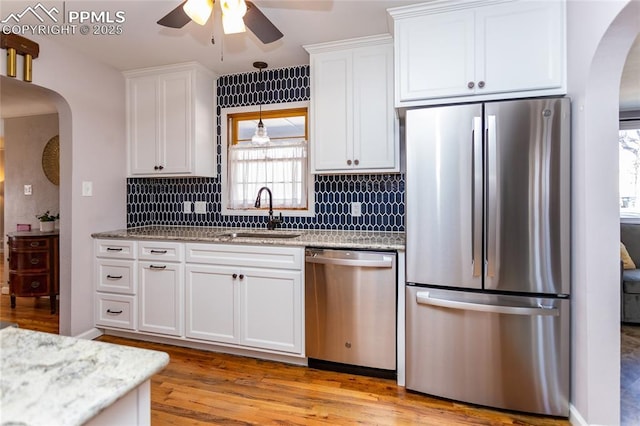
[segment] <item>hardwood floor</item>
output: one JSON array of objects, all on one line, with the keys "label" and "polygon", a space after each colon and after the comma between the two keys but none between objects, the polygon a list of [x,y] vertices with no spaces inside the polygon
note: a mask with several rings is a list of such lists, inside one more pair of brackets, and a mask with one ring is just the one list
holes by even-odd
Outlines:
[{"label": "hardwood floor", "polygon": [[[394,381],[323,371],[268,361],[125,339],[112,336],[102,336],[98,340],[113,343],[160,350],[168,353],[171,358],[170,365],[152,378],[152,425],[187,425],[222,424],[226,425],[263,424],[311,425],[318,424],[441,425],[570,425],[566,420],[486,409],[414,393],[397,386]],[[640,424],[640,326],[622,326],[622,368],[621,389],[622,425]],[[18,298],[16,309],[11,310],[9,295],[1,295],[0,300],[0,320],[16,323],[22,328],[58,334],[58,315],[50,313],[48,299]]]}]

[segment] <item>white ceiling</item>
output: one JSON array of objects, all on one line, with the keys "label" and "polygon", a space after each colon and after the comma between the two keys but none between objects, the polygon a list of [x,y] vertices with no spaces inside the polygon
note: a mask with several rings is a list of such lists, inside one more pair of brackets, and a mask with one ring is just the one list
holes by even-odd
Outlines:
[{"label": "white ceiling", "polygon": [[[192,22],[180,29],[170,29],[157,25],[156,21],[178,5],[182,0],[126,1],[68,0],[66,1],[40,1],[47,8],[55,6],[61,10],[108,12],[114,16],[116,11],[124,11],[125,20],[121,25],[122,35],[55,35],[49,36],[58,42],[120,70],[126,70],[196,60],[220,75],[233,73],[253,71],[252,62],[266,61],[271,69],[309,63],[308,55],[302,46],[317,43],[392,32],[386,8],[418,3],[422,0],[252,0],[260,9],[284,34],[284,38],[265,46],[250,32],[224,36],[221,30],[219,5],[214,5],[214,17],[203,27]],[[24,85],[15,86],[3,77],[0,89],[0,116],[5,117],[36,114],[52,105],[39,97],[42,92],[24,96]],[[621,87],[621,109],[640,109],[640,36],[628,59]],[[37,1],[2,0],[0,4],[0,21],[12,13],[20,13],[27,7],[37,5]],[[33,15],[26,14],[19,23],[38,23]],[[34,62],[34,72],[38,73],[37,58]],[[210,43],[213,35],[216,44]]]}]

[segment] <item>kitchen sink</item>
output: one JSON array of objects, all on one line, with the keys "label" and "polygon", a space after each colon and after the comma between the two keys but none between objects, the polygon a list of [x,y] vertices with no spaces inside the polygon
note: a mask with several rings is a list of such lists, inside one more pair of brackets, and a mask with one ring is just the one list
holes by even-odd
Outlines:
[{"label": "kitchen sink", "polygon": [[292,233],[286,233],[274,231],[275,232],[256,231],[252,231],[246,232],[232,232],[221,234],[223,236],[233,238],[262,238],[269,239],[273,238],[286,239],[299,237],[302,234]]}]

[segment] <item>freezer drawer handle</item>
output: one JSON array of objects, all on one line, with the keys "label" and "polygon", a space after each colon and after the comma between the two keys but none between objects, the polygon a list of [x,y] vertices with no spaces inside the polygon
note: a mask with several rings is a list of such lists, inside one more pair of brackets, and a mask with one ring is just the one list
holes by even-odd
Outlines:
[{"label": "freezer drawer handle", "polygon": [[418,304],[435,306],[454,309],[468,310],[493,313],[517,315],[538,316],[558,316],[559,312],[557,308],[541,307],[524,307],[508,306],[481,304],[466,302],[448,300],[430,297],[429,292],[416,292],[416,300]]},{"label": "freezer drawer handle", "polygon": [[335,265],[343,266],[362,267],[368,267],[391,268],[393,265],[393,257],[389,256],[385,256],[378,260],[367,260],[345,259],[340,259],[318,256],[306,256],[306,262],[311,263]]}]

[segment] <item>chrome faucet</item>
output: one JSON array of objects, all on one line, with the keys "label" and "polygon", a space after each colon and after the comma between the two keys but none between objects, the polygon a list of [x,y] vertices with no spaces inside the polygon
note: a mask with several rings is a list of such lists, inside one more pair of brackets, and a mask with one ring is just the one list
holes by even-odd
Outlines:
[{"label": "chrome faucet", "polygon": [[260,208],[261,204],[261,197],[263,190],[267,191],[269,199],[269,209],[268,218],[267,229],[272,230],[279,226],[282,222],[282,214],[281,212],[278,218],[274,217],[273,212],[273,208],[272,193],[270,189],[266,186],[259,189],[256,200],[254,206],[256,208]]}]

